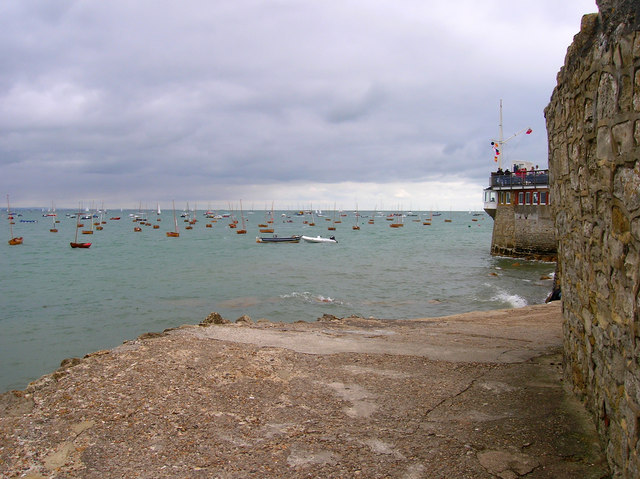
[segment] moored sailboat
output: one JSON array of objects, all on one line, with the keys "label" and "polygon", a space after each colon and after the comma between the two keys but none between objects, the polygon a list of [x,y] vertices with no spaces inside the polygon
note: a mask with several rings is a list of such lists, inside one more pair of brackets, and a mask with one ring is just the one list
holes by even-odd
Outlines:
[{"label": "moored sailboat", "polygon": [[52,216],[53,222],[53,224],[49,231],[53,233],[57,233],[58,231],[57,227],[56,226],[56,216],[54,215]]},{"label": "moored sailboat", "polygon": [[81,248],[86,249],[90,247],[92,243],[88,242],[78,242],[78,231],[81,226],[80,220],[81,216],[81,212],[80,209],[78,213],[76,216],[76,222],[75,237],[74,241],[70,243],[71,248]]},{"label": "moored sailboat", "polygon": [[403,214],[401,211],[397,211],[399,212],[395,214],[395,221],[389,225],[391,226],[389,227],[395,228],[399,228],[404,226],[403,219]]},{"label": "moored sailboat", "polygon": [[[336,221],[335,216],[336,210],[336,206],[334,203],[333,218],[332,225],[327,228],[330,231],[335,231],[336,229],[335,224],[340,221]],[[329,220],[328,218],[327,220]]]},{"label": "moored sailboat", "polygon": [[274,222],[273,201],[271,210],[267,213],[268,215],[266,225],[258,225],[262,227],[259,229],[260,233],[274,233],[274,229],[273,226]]},{"label": "moored sailboat", "polygon": [[310,211],[309,209],[310,220],[307,224],[309,225],[307,226],[315,226],[314,215],[313,209],[311,205]]},{"label": "moored sailboat", "polygon": [[90,229],[88,230],[81,230],[82,234],[88,235],[92,235],[93,233],[93,228],[94,224],[93,219],[93,215],[91,214],[87,215],[84,215],[83,218],[89,220]]},{"label": "moored sailboat", "polygon": [[57,216],[55,208],[55,206],[52,201],[52,206],[48,213],[47,214],[43,214],[43,216],[47,217],[51,217],[53,222],[52,227],[49,231],[53,233],[57,233],[58,231],[57,226],[56,228],[56,223],[59,223],[59,220],[57,220]]},{"label": "moored sailboat", "polygon": [[236,233],[239,234],[246,234],[247,232],[245,224],[245,220],[243,212],[242,203],[241,199],[240,202],[240,212],[241,216],[242,228],[240,229],[236,229]]},{"label": "moored sailboat", "polygon": [[172,202],[173,208],[174,227],[174,231],[167,231],[166,234],[167,237],[179,237],[178,227],[177,218],[175,210],[175,201]]},{"label": "moored sailboat", "polygon": [[14,223],[13,221],[13,217],[11,213],[10,205],[9,200],[9,196],[7,193],[7,214],[9,222],[10,228],[10,238],[8,241],[9,245],[18,245],[23,244],[23,237],[14,237],[13,234],[13,229],[12,227]]},{"label": "moored sailboat", "polygon": [[451,223],[452,221],[452,214],[451,209],[450,209],[448,217],[444,219],[444,222],[447,223]]}]

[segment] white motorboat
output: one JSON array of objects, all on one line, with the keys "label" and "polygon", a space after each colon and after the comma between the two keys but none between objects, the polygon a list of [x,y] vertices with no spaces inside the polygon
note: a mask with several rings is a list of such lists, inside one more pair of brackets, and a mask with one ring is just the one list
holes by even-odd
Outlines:
[{"label": "white motorboat", "polygon": [[300,238],[304,241],[310,243],[336,243],[338,242],[333,235],[328,238],[319,236],[314,237],[306,236],[305,236],[304,235]]}]

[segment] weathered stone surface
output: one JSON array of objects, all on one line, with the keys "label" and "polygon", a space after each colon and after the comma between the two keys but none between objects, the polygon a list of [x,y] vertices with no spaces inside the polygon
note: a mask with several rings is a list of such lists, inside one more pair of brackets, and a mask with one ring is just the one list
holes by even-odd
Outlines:
[{"label": "weathered stone surface", "polygon": [[495,255],[501,255],[549,261],[555,261],[556,255],[556,246],[555,233],[551,214],[551,210],[548,206],[518,205],[506,204],[500,206],[496,211],[493,228],[491,253]]},{"label": "weathered stone surface", "polygon": [[[640,407],[636,381],[627,378],[640,378],[640,301],[638,297],[640,274],[640,91],[640,3],[632,0],[598,0],[599,15],[584,16],[581,30],[570,47],[549,105],[545,111],[549,137],[549,162],[558,251],[558,257],[565,321],[565,375],[595,416],[599,431],[607,446],[608,459],[615,477],[632,478],[640,477],[639,437]],[[571,144],[569,158],[562,152]]]},{"label": "weathered stone surface", "polygon": [[215,312],[211,312],[200,324],[200,326],[207,326],[213,324],[228,324],[231,322],[230,321],[222,317],[219,313]]},{"label": "weathered stone surface", "polygon": [[501,451],[489,450],[478,454],[478,458],[480,462],[490,473],[500,477],[512,477],[514,478],[528,474],[540,465],[539,461],[535,458],[519,452]]},{"label": "weathered stone surface", "polygon": [[250,324],[253,322],[251,318],[247,315],[245,314],[236,319],[236,321],[234,322],[241,324]]},{"label": "weathered stone surface", "polygon": [[304,478],[482,478],[507,477],[601,479],[609,473],[593,424],[583,406],[563,387],[561,363],[562,320],[560,303],[511,310],[471,313],[449,317],[403,321],[351,318],[289,324],[267,322],[178,328],[156,337],[131,341],[113,350],[88,355],[56,379],[38,381],[26,391],[0,395],[0,477],[55,478]]}]

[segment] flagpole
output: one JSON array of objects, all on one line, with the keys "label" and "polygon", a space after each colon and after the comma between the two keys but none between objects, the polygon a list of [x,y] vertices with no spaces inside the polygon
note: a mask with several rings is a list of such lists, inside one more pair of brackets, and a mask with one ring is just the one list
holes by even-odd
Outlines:
[{"label": "flagpole", "polygon": [[502,166],[502,158],[504,154],[503,147],[503,126],[502,103],[502,99],[500,99],[499,120],[499,150],[500,148],[499,162],[498,166],[500,170]]},{"label": "flagpole", "polygon": [[502,99],[500,99],[499,120],[499,137],[498,141],[494,140],[490,143],[494,148],[495,152],[495,156],[494,158],[498,163],[499,170],[502,168],[502,158],[504,154],[503,149],[505,144],[512,139],[522,133],[530,134],[532,131],[531,127],[523,129],[504,140],[503,133],[503,126],[502,103]]}]

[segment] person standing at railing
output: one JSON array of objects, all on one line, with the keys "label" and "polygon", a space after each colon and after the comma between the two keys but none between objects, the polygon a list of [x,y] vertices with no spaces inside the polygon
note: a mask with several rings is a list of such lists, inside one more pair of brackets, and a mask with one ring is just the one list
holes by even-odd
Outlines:
[{"label": "person standing at railing", "polygon": [[506,169],[504,172],[504,180],[503,184],[508,185],[510,186],[512,183],[511,173],[509,169]]}]

